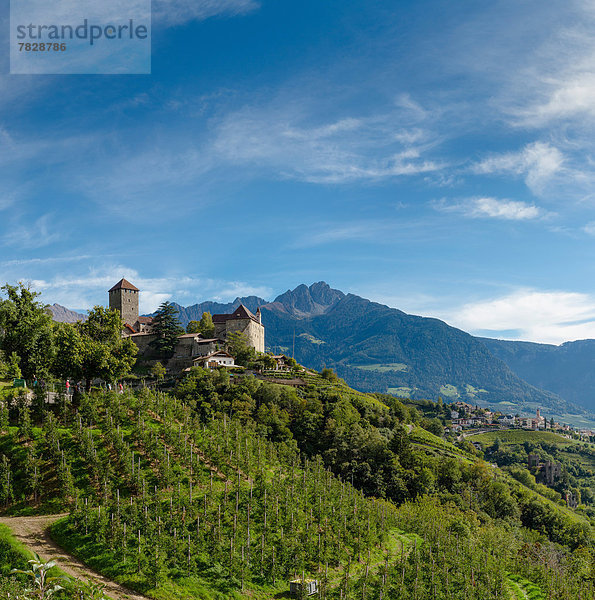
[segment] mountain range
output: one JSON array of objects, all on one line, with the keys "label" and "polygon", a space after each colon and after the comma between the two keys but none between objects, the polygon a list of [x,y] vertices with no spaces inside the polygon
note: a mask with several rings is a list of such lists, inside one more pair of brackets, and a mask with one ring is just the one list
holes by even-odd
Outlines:
[{"label": "mountain range", "polygon": [[[580,393],[581,382],[590,387],[595,397],[595,377],[587,368],[578,378],[575,373],[588,363],[556,349],[564,347],[477,338],[438,319],[417,316],[332,288],[323,281],[307,286],[303,284],[280,295],[273,302],[254,296],[237,298],[231,303],[204,302],[185,307],[174,303],[184,326],[191,320],[199,320],[203,312],[230,313],[241,303],[254,313],[260,307],[266,331],[267,349],[292,355],[302,364],[315,369],[332,368],[351,385],[363,391],[384,392],[407,397],[466,401],[486,405],[504,412],[532,413],[538,408],[564,422],[595,426],[586,409],[595,410],[595,402],[586,403],[586,390]],[[577,382],[571,391],[563,382],[569,380]],[[580,342],[568,344],[581,354]],[[568,378],[556,378],[556,373],[567,373]],[[591,345],[595,362],[595,340]],[[60,314],[51,307],[57,321]]]}]

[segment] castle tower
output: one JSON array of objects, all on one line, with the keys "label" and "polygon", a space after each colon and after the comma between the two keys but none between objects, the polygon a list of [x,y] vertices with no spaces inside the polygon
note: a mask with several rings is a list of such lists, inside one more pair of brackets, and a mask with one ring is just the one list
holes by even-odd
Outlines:
[{"label": "castle tower", "polygon": [[109,290],[109,308],[118,310],[124,323],[134,326],[139,318],[139,289],[125,279],[122,279]]}]

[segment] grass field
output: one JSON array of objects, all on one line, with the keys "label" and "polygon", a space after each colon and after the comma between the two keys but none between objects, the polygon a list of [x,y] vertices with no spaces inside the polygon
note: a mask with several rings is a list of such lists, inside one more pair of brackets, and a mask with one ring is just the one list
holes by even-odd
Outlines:
[{"label": "grass field", "polygon": [[7,575],[11,568],[27,568],[27,561],[34,558],[33,554],[23,545],[13,537],[12,533],[6,525],[0,524],[0,573]]},{"label": "grass field", "polygon": [[430,447],[438,450],[451,456],[455,456],[465,461],[472,457],[458,447],[418,426],[414,426],[409,435],[412,442],[417,445]]},{"label": "grass field", "polygon": [[456,398],[460,396],[458,389],[456,386],[449,384],[445,384],[447,385],[442,385],[440,388],[440,394],[449,398]]},{"label": "grass field", "polygon": [[412,392],[412,388],[406,387],[390,387],[388,388],[387,389],[387,393],[400,397],[406,398],[410,396]]},{"label": "grass field", "polygon": [[305,339],[314,344],[319,345],[325,344],[326,342],[322,340],[316,338],[310,334],[304,333],[298,335],[298,337],[301,337]]},{"label": "grass field", "polygon": [[378,364],[356,365],[348,365],[354,368],[367,371],[384,372],[403,372],[407,370],[408,366],[403,363],[388,363],[386,364]]}]

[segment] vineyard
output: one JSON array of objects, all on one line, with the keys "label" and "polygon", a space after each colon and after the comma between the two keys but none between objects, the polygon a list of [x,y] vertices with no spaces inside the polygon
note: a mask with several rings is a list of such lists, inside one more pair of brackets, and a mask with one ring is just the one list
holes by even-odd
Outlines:
[{"label": "vineyard", "polygon": [[[515,585],[510,572],[560,600],[593,598],[593,583],[573,572],[561,549],[546,544],[529,531],[514,531],[473,510],[473,492],[456,504],[422,496],[398,507],[385,499],[370,497],[332,473],[322,458],[304,455],[294,440],[274,441],[262,435],[257,422],[227,416],[204,418],[194,405],[174,396],[144,390],[136,394],[101,392],[80,396],[75,407],[63,396],[55,406],[17,404],[0,408],[0,500],[10,514],[56,513],[67,508],[71,516],[53,525],[52,536],[63,547],[109,578],[159,600],[205,598],[288,598],[288,579],[316,578],[321,599],[507,599]],[[410,428],[411,445],[426,445],[429,450],[472,463],[459,449],[416,427]],[[558,557],[555,570],[548,566],[554,553]]]}]

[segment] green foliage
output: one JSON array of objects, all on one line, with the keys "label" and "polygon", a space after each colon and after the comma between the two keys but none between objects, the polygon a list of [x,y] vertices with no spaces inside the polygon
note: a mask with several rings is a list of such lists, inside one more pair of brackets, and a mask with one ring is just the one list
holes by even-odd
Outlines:
[{"label": "green foliage", "polygon": [[63,589],[62,583],[65,581],[65,577],[51,574],[52,569],[56,566],[56,560],[43,561],[36,555],[35,559],[29,560],[29,567],[27,570],[21,569],[13,569],[10,574],[17,574],[27,576],[31,581],[31,587],[26,591],[33,594],[37,597],[43,600],[55,597],[59,591]]},{"label": "green foliage", "polygon": [[8,378],[16,379],[20,379],[22,376],[22,372],[20,368],[20,364],[21,360],[19,356],[14,352],[12,352],[9,357],[8,363],[5,369],[5,373]]},{"label": "green foliage", "polygon": [[93,379],[98,377],[108,381],[114,381],[129,374],[136,360],[137,346],[129,339],[121,339],[122,322],[118,311],[97,306],[90,312],[87,321],[74,324],[56,324],[56,339],[57,353],[52,370],[61,378],[85,379],[87,383],[86,389],[89,390]]},{"label": "green foliage", "polygon": [[177,343],[178,336],[184,332],[178,319],[178,310],[168,300],[160,305],[153,319],[152,332],[158,336],[151,344],[156,351],[164,357],[169,357],[173,352]]},{"label": "green foliage", "polygon": [[215,333],[215,327],[213,322],[211,312],[203,312],[201,319],[199,321],[195,320],[190,320],[186,327],[186,333],[194,333],[201,334],[205,338],[209,339],[214,337]]},{"label": "green foliage", "polygon": [[[14,374],[19,368],[26,379],[31,379],[35,376],[47,376],[54,353],[54,344],[52,322],[51,317],[44,306],[36,300],[39,294],[31,290],[20,282],[17,286],[6,285],[1,288],[8,298],[0,301],[0,348],[5,356],[9,356]],[[18,365],[15,356],[20,359]]]},{"label": "green foliage", "polygon": [[200,333],[200,321],[194,320],[190,320],[186,327],[186,333],[196,333],[196,334]]},{"label": "green foliage", "polygon": [[339,380],[336,374],[333,370],[328,368],[323,368],[320,374],[322,378],[326,380],[331,382],[335,382]]},{"label": "green foliage", "polygon": [[162,381],[164,378],[166,374],[166,370],[162,363],[158,361],[152,366],[150,371],[152,376],[155,377],[158,381]]},{"label": "green foliage", "polygon": [[[0,489],[3,479],[13,486],[5,501],[12,512],[71,508],[69,517],[52,528],[55,540],[96,569],[130,587],[157,598],[271,598],[287,591],[286,580],[297,574],[319,579],[323,599],[386,598],[428,600],[502,600],[512,573],[531,583],[548,597],[564,600],[594,596],[592,573],[594,537],[588,520],[540,495],[498,469],[411,422],[429,420],[445,408],[435,405],[412,410],[394,399],[387,403],[311,373],[302,373],[306,385],[297,389],[251,377],[229,378],[228,374],[194,368],[178,383],[173,396],[144,389],[137,394],[97,392],[82,395],[79,406],[44,407],[42,427],[34,415],[29,440],[24,446],[14,425],[0,437],[0,450],[7,458],[0,463]],[[10,413],[13,425],[19,423],[19,410]],[[30,480],[37,470],[39,482]],[[528,594],[536,591],[523,583]]]},{"label": "green foliage", "polygon": [[215,334],[215,328],[213,322],[211,313],[207,312],[204,312],[201,318],[200,323],[200,333],[206,338],[213,338]]},{"label": "green foliage", "polygon": [[235,358],[236,365],[247,366],[257,358],[257,354],[254,348],[249,344],[247,336],[241,332],[233,332],[227,336],[227,346],[229,351]]}]

